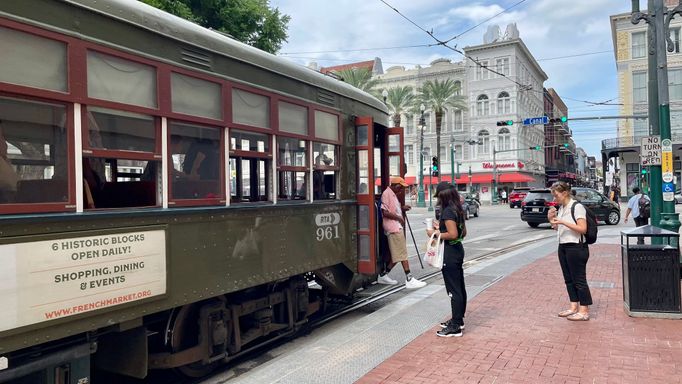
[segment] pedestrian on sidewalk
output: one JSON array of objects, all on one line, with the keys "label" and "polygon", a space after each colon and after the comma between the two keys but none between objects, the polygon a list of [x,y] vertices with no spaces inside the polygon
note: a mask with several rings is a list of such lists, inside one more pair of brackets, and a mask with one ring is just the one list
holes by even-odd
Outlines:
[{"label": "pedestrian on sidewalk", "polygon": [[551,207],[548,216],[553,229],[558,230],[558,256],[570,301],[570,308],[561,312],[557,315],[573,321],[584,321],[589,320],[589,307],[592,303],[592,298],[586,278],[586,265],[589,258],[589,249],[587,243],[583,240],[583,236],[587,231],[586,210],[583,205],[572,199],[571,186],[564,182],[555,182],[551,188],[555,201],[560,207],[558,212],[555,207]]},{"label": "pedestrian on sidewalk", "polygon": [[387,275],[397,263],[401,263],[403,269],[406,276],[406,288],[413,289],[424,287],[427,284],[412,276],[409,265],[406,239],[404,229],[405,220],[404,218],[405,214],[411,207],[407,205],[401,206],[400,202],[397,195],[404,192],[404,188],[408,186],[404,179],[400,177],[390,177],[390,186],[383,191],[381,198],[381,208],[383,219],[383,229],[388,239],[388,244],[391,257],[391,261],[386,270],[382,271],[378,276],[377,283],[393,285],[399,283]]},{"label": "pedestrian on sidewalk", "polygon": [[[628,217],[632,214],[636,227],[647,225],[650,214],[650,198],[646,195],[640,192],[640,187],[634,187],[633,190],[634,195],[629,199],[624,221],[626,224],[628,221]],[[637,244],[644,244],[644,237],[638,237]]]},{"label": "pedestrian on sidewalk", "polygon": [[439,233],[444,246],[442,272],[445,286],[451,302],[451,319],[440,324],[442,329],[437,332],[437,336],[444,337],[461,337],[464,326],[463,320],[465,315],[467,300],[463,269],[464,251],[462,240],[466,234],[465,215],[458,192],[452,184],[446,182],[442,182],[437,185],[435,196],[441,209],[440,215],[437,225],[434,221],[434,228],[427,228],[427,233],[429,237],[434,233]]}]

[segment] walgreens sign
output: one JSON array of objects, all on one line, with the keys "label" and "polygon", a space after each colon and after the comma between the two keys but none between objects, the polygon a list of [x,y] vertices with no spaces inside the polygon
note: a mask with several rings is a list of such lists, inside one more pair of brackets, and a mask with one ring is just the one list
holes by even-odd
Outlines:
[{"label": "walgreens sign", "polygon": [[[524,164],[521,162],[515,162],[501,163],[499,162],[495,164],[498,169],[509,169],[516,168],[520,169],[524,168]],[[483,162],[482,165],[484,169],[493,169],[493,163],[491,162]]]}]

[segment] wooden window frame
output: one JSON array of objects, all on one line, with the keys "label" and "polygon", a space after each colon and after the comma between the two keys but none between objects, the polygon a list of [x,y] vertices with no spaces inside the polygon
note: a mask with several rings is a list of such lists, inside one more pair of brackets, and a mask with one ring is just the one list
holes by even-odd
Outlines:
[{"label": "wooden window frame", "polygon": [[[204,206],[224,206],[226,202],[226,190],[225,185],[227,174],[225,167],[225,151],[224,128],[217,126],[211,126],[192,123],[191,124],[201,126],[203,128],[218,130],[220,141],[219,149],[220,153],[219,160],[219,178],[218,182],[220,187],[220,192],[219,196],[212,198],[182,199],[173,198],[172,186],[173,182],[172,177],[172,153],[168,150],[168,165],[167,174],[163,175],[168,181],[168,203],[169,207]],[[171,124],[174,122],[182,124],[189,124],[189,122],[175,119],[169,120],[166,135],[168,146],[170,149],[171,137]]]}]

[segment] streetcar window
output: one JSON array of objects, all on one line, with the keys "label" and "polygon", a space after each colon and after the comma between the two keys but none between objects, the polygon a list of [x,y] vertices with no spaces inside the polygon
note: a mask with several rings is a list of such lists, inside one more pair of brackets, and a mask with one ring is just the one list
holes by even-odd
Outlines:
[{"label": "streetcar window", "polygon": [[221,85],[216,83],[176,73],[171,73],[171,88],[172,108],[173,112],[196,116],[206,117],[218,120],[222,120],[222,104]]},{"label": "streetcar window", "polygon": [[307,143],[305,140],[283,137],[278,137],[278,154],[277,158],[279,166],[300,167],[306,167]]},{"label": "streetcar window", "polygon": [[133,160],[129,159],[85,157],[83,161],[84,192],[83,196],[85,209],[119,208],[130,207],[144,207],[157,205],[157,199],[158,191],[156,187],[158,178],[157,171],[160,167],[160,163],[156,161]]},{"label": "streetcar window", "polygon": [[169,153],[171,157],[170,173],[171,185],[171,199],[216,199],[222,197],[221,178],[221,163],[220,144],[221,130],[202,126],[171,122],[170,127]]},{"label": "streetcar window", "polygon": [[308,152],[307,143],[305,140],[283,137],[277,137],[278,152],[277,156],[278,164],[278,199],[285,200],[304,200],[308,198],[307,156]]},{"label": "streetcar window", "polygon": [[271,169],[270,136],[263,134],[234,130],[230,130],[230,155],[229,166],[231,203],[269,201],[271,194]]},{"label": "streetcar window", "polygon": [[156,147],[156,131],[153,117],[139,114],[93,107],[88,108],[88,127],[89,147],[93,149],[116,150],[147,152],[154,152]]},{"label": "streetcar window", "polygon": [[339,140],[339,119],[337,115],[332,114],[321,111],[315,111],[315,136],[320,139],[324,139],[328,140],[337,141]]},{"label": "streetcar window", "polygon": [[157,108],[157,98],[156,69],[151,66],[142,64],[94,51],[87,51],[87,79],[88,97],[153,108]]},{"label": "streetcar window", "polygon": [[67,44],[7,28],[0,27],[0,52],[4,52],[0,57],[0,82],[4,82],[38,88],[64,92],[68,91],[67,84]]},{"label": "streetcar window", "polygon": [[264,128],[270,128],[270,100],[268,97],[256,94],[235,88],[232,88],[232,100],[233,122],[240,124]]},{"label": "streetcar window", "polygon": [[66,108],[60,105],[1,97],[0,102],[0,204],[53,203],[69,201],[68,186],[68,177],[69,171],[66,126]]},{"label": "streetcar window", "polygon": [[303,135],[308,135],[308,111],[306,107],[304,107],[289,103],[280,101],[278,104],[279,108],[279,130],[286,132]]},{"label": "streetcar window", "polygon": [[83,121],[85,136],[83,167],[83,207],[89,209],[135,207],[157,206],[160,200],[161,168],[158,158],[158,123],[153,117],[139,114],[93,107],[89,107],[86,114],[87,118]]},{"label": "streetcar window", "polygon": [[306,200],[308,195],[307,176],[307,172],[279,171],[278,187],[279,187],[278,199],[283,200]]},{"label": "streetcar window", "polygon": [[336,184],[337,176],[339,169],[339,165],[337,161],[337,146],[331,144],[319,143],[315,142],[313,145],[313,199],[316,200],[331,200],[336,198],[336,192],[337,188]]}]

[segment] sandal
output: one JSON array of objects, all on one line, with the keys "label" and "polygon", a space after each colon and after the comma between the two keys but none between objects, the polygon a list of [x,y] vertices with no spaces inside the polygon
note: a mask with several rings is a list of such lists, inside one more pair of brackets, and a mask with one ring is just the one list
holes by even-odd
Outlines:
[{"label": "sandal", "polygon": [[570,309],[567,310],[565,310],[559,313],[558,314],[559,317],[567,317],[572,315],[578,312]]},{"label": "sandal", "polygon": [[566,316],[567,320],[574,321],[588,321],[589,319],[589,314],[584,314],[577,312],[573,314],[567,317]]}]

